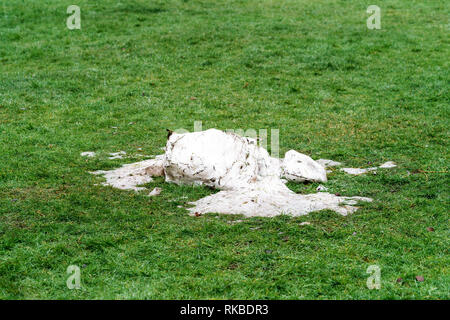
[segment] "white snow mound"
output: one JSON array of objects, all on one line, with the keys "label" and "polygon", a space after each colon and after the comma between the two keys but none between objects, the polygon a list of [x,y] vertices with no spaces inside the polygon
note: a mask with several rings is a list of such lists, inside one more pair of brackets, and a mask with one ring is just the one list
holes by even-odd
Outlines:
[{"label": "white snow mound", "polygon": [[258,146],[255,139],[241,137],[233,133],[227,133],[213,128],[206,131],[181,134],[173,133],[167,141],[164,162],[164,169],[167,182],[171,182],[179,184],[201,184],[223,190],[233,190],[239,188],[245,188],[267,177],[280,177],[280,160],[270,157],[266,150]]}]

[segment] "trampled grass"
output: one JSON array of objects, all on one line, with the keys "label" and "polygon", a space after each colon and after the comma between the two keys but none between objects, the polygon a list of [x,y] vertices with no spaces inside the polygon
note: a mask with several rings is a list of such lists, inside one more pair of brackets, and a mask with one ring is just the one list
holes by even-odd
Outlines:
[{"label": "trampled grass", "polygon": [[[165,1],[9,0],[0,5],[0,298],[51,299],[179,299],[449,299],[449,152],[449,4],[445,1],[380,1],[382,29],[367,29],[367,1],[250,0],[246,1],[169,0]],[[193,121],[202,121],[204,129],[279,129],[281,154],[292,148],[316,158],[325,158],[343,162],[346,166],[369,167],[392,159],[399,167],[380,171],[376,175],[350,176],[335,170],[329,177],[329,192],[375,198],[347,218],[328,210],[301,217],[251,218],[213,214],[192,218],[179,206],[214,192],[206,188],[170,185],[157,178],[149,187],[160,186],[164,190],[158,198],[100,186],[101,179],[88,171],[113,168],[142,159],[137,154],[159,155],[166,139],[165,128],[193,130]],[[81,30],[68,30],[66,7],[76,3],[81,9]],[[69,290],[66,285],[68,265],[81,267],[81,290]],[[369,290],[366,285],[368,265],[381,267],[381,290]],[[108,161],[107,153],[125,150],[130,158]],[[316,184],[291,186],[297,193],[315,192]],[[96,159],[79,157],[82,151],[97,151]],[[416,281],[417,274],[425,277],[423,282]]]}]

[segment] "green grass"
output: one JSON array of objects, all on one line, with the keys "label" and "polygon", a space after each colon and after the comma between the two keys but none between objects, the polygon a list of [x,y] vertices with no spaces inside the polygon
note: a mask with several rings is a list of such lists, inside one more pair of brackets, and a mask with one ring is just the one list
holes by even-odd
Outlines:
[{"label": "green grass", "polygon": [[[368,30],[366,25],[368,1],[173,0],[163,1],[12,0],[0,2],[0,299],[54,299],[180,299],[449,299],[449,238],[449,3],[445,1],[380,1],[382,30]],[[396,169],[380,170],[377,175],[351,176],[335,171],[329,177],[329,192],[375,198],[351,216],[343,217],[329,210],[301,217],[251,218],[212,214],[192,218],[179,206],[214,192],[206,188],[170,185],[157,178],[149,187],[162,186],[163,193],[157,198],[97,185],[102,181],[88,171],[113,168],[142,159],[137,154],[159,155],[166,138],[165,128],[193,130],[193,121],[203,121],[203,128],[236,129],[279,129],[281,154],[292,148],[316,158],[326,158],[344,162],[346,166],[367,167],[391,160],[399,164]],[[66,29],[66,7],[75,3],[81,7],[82,30]],[[68,265],[80,265],[82,290],[69,290],[66,286]],[[380,265],[382,289],[366,289],[367,266]],[[132,158],[108,161],[107,153],[125,150]],[[313,192],[317,184],[288,185],[300,193]],[[97,151],[99,156],[93,159],[80,157],[81,151]],[[426,281],[414,280],[420,274]],[[305,220],[312,225],[299,226]]]}]

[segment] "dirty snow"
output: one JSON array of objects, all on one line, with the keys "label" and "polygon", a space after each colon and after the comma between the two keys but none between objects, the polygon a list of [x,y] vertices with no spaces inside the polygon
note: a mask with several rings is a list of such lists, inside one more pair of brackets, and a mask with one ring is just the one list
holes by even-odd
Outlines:
[{"label": "dirty snow", "polygon": [[360,168],[341,168],[343,169],[340,169],[346,173],[353,175],[359,175],[370,172],[377,172],[375,171],[379,168],[393,168],[397,166],[394,162],[390,161],[389,161],[382,164],[378,167],[364,168],[366,169]]},{"label": "dirty snow", "polygon": [[153,172],[154,168],[158,168],[162,166],[162,159],[160,158],[146,160],[130,164],[126,164],[119,168],[112,170],[107,171],[101,170],[93,172],[91,173],[97,175],[102,175],[106,178],[106,182],[102,183],[102,185],[115,187],[116,188],[126,190],[133,190],[137,191],[147,189],[144,187],[137,187],[140,185],[151,182],[152,180],[151,175],[147,172]]},{"label": "dirty snow", "polygon": [[293,150],[291,150],[285,153],[285,158],[281,160],[282,176],[291,181],[300,182],[308,181],[321,182],[327,182],[327,177],[325,167],[318,163],[308,156]]},{"label": "dirty snow", "polygon": [[308,195],[296,194],[285,186],[281,178],[293,181],[326,181],[326,173],[324,167],[307,156],[292,150],[286,153],[285,159],[281,160],[270,157],[267,151],[257,145],[256,140],[239,136],[233,133],[227,133],[214,129],[210,129],[206,131],[182,134],[172,133],[167,142],[164,163],[164,169],[166,181],[181,184],[201,184],[216,188],[222,191],[191,203],[194,207],[188,209],[190,213],[196,215],[211,212],[234,214],[242,214],[246,216],[264,216],[269,217],[282,214],[303,215],[313,211],[328,209],[333,210],[343,215],[353,212],[358,208],[351,206],[358,201],[372,201],[368,198],[341,197],[325,192]]},{"label": "dirty snow", "polygon": [[164,165],[164,170],[167,182],[182,184],[204,185],[223,190],[229,190],[248,186],[248,184],[266,176],[280,177],[280,167],[279,160],[271,157],[266,150],[258,146],[255,139],[242,137],[233,133],[227,133],[212,128],[206,131],[181,134],[173,133],[167,140]]},{"label": "dirty snow", "polygon": [[373,201],[369,198],[355,197],[341,197],[326,192],[322,192],[314,194],[303,195],[295,193],[282,184],[269,184],[260,182],[247,189],[225,190],[201,199],[192,203],[194,207],[188,209],[191,214],[199,213],[201,214],[212,212],[234,214],[242,214],[249,217],[256,216],[271,217],[282,214],[289,214],[295,216],[304,215],[314,211],[318,211],[326,209],[332,210],[344,216],[357,210],[357,207],[353,206],[358,201]]},{"label": "dirty snow", "polygon": [[158,187],[155,187],[149,194],[150,198],[152,196],[156,196],[160,194],[162,191],[162,189]]},{"label": "dirty snow", "polygon": [[[253,139],[214,129],[210,129],[205,131],[181,134],[173,133],[168,138],[164,154],[156,158],[126,165],[112,171],[97,171],[93,174],[102,174],[107,179],[104,184],[119,188],[139,191],[145,189],[139,185],[152,181],[151,176],[164,175],[166,181],[178,184],[205,185],[221,190],[221,191],[191,203],[193,207],[187,209],[193,216],[210,212],[230,214],[242,214],[246,216],[261,216],[270,217],[282,214],[303,215],[313,211],[329,209],[345,216],[358,208],[354,206],[359,201],[373,201],[369,198],[359,197],[342,197],[326,192],[304,195],[295,193],[286,187],[283,180],[327,182],[325,167],[341,164],[330,160],[315,161],[308,156],[292,150],[287,152],[284,159],[273,158]],[[155,188],[149,195],[157,195],[160,191]]]},{"label": "dirty snow", "polygon": [[327,159],[319,159],[315,161],[321,165],[326,168],[331,167],[338,166],[342,165],[342,163],[335,161]]}]

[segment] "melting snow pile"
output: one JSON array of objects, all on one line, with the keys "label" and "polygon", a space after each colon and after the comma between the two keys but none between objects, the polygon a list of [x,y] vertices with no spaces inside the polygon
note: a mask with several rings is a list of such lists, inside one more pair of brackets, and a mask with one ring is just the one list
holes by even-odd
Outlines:
[{"label": "melting snow pile", "polygon": [[[284,185],[283,179],[297,182],[308,181],[327,182],[326,167],[341,165],[340,163],[323,159],[315,161],[308,156],[291,150],[286,153],[284,160],[271,157],[265,149],[257,145],[256,140],[214,129],[210,129],[205,131],[181,134],[173,133],[169,136],[165,149],[165,154],[153,159],[125,165],[120,168],[109,171],[97,171],[93,174],[103,174],[107,181],[103,184],[122,189],[143,190],[138,185],[152,181],[151,176],[165,176],[165,181],[179,184],[206,185],[222,191],[193,202],[194,207],[187,209],[193,214],[201,214],[211,212],[230,214],[242,214],[248,216],[264,216],[269,217],[283,214],[300,215],[329,208],[343,215],[356,211],[357,201],[373,201],[369,198],[359,197],[343,197],[325,192],[306,195],[296,194]],[[161,190],[154,190],[150,195],[157,195]]]},{"label": "melting snow pile", "polygon": [[396,167],[396,164],[394,162],[390,161],[384,163],[378,167],[365,168],[342,168],[341,171],[343,171],[346,173],[353,175],[359,175],[370,172],[375,172],[376,174],[376,170],[379,168],[392,168]]}]

